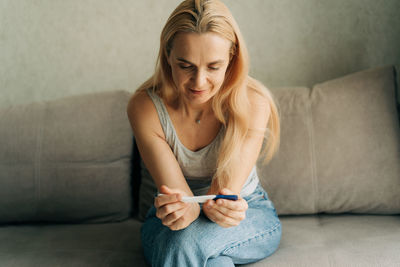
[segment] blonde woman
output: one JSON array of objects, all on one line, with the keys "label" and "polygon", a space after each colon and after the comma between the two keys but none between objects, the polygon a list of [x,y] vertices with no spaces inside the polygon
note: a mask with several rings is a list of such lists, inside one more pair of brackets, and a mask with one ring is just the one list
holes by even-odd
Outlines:
[{"label": "blonde woman", "polygon": [[[139,88],[130,100],[127,111],[142,160],[161,194],[155,197],[154,205],[149,211],[142,227],[142,242],[146,259],[152,266],[229,266],[254,262],[269,256],[278,248],[281,235],[281,226],[273,205],[259,182],[255,166],[265,135],[267,139],[264,156],[268,162],[279,146],[279,119],[276,106],[268,89],[248,75],[248,57],[244,41],[235,20],[225,5],[217,0],[186,0],[181,3],[170,16],[161,34],[159,57],[154,75]],[[209,200],[203,204],[182,202],[182,197],[204,194],[239,195],[239,200]]]}]

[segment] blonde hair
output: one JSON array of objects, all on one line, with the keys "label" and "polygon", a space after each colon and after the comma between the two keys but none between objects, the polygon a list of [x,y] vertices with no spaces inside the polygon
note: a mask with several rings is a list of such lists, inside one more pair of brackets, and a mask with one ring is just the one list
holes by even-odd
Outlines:
[{"label": "blonde hair", "polygon": [[214,178],[221,187],[231,175],[232,168],[240,159],[241,149],[247,135],[253,132],[260,132],[260,129],[249,129],[249,107],[248,90],[254,90],[261,95],[269,102],[270,114],[267,129],[262,129],[262,134],[267,134],[267,141],[264,148],[265,156],[265,163],[269,162],[278,149],[280,140],[280,127],[278,110],[271,94],[262,84],[248,75],[249,67],[248,53],[241,33],[232,15],[226,6],[220,0],[184,0],[171,14],[162,31],[160,39],[160,48],[154,75],[139,87],[136,93],[150,88],[169,104],[173,103],[179,96],[172,78],[172,71],[167,59],[172,48],[173,40],[177,33],[184,32],[204,33],[209,32],[216,33],[231,41],[230,60],[225,76],[225,80],[217,94],[213,97],[212,107],[216,117],[225,128],[225,136],[220,148],[220,152],[218,156],[217,167]]}]

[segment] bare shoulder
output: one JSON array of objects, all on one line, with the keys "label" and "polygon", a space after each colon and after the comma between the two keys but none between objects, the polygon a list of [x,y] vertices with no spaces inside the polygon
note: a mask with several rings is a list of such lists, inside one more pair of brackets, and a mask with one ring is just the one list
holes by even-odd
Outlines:
[{"label": "bare shoulder", "polygon": [[259,87],[257,88],[248,86],[248,96],[250,104],[251,105],[255,104],[256,105],[267,106],[268,108],[269,104],[269,103],[266,91],[267,90],[266,87]]},{"label": "bare shoulder", "polygon": [[129,117],[132,117],[136,115],[140,115],[138,114],[142,112],[136,112],[134,111],[139,111],[152,110],[153,106],[152,102],[146,91],[141,91],[133,94],[129,101],[127,108],[127,112]]},{"label": "bare shoulder", "polygon": [[127,114],[133,130],[135,134],[139,134],[144,131],[148,133],[148,131],[152,131],[158,134],[162,134],[162,130],[156,109],[153,102],[149,96],[146,91],[141,91],[134,94],[129,101],[127,108]]},{"label": "bare shoulder", "polygon": [[248,96],[250,108],[250,116],[254,117],[255,116],[267,117],[269,116],[270,108],[270,104],[269,99],[267,93],[267,88],[260,83],[258,84],[250,86],[248,86]]}]

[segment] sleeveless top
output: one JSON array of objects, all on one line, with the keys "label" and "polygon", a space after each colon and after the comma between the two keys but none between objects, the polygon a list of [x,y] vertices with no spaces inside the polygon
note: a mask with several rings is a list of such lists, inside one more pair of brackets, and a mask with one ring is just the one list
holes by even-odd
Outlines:
[{"label": "sleeveless top", "polygon": [[[225,130],[224,132],[223,126],[213,141],[208,145],[197,151],[190,150],[183,145],[179,139],[167,110],[161,98],[148,88],[147,92],[154,104],[158,114],[159,118],[166,140],[174,154],[178,162],[184,176],[188,184],[194,195],[202,195],[206,194],[210,186],[212,178],[216,170],[216,164],[220,145],[224,137]],[[254,166],[243,187],[242,186],[241,195],[243,197],[249,195],[253,192],[258,184],[259,180],[256,170],[256,166]],[[151,179],[150,173],[146,169],[142,162],[142,170],[144,167],[145,171],[141,174],[148,177],[141,177],[146,180]]]}]

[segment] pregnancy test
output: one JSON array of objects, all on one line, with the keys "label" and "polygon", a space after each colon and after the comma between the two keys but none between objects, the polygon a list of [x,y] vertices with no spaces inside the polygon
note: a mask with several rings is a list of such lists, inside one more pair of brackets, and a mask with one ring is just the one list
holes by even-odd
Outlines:
[{"label": "pregnancy test", "polygon": [[[202,196],[186,197],[182,197],[182,200],[180,201],[187,203],[203,203],[210,199],[215,200],[220,199],[237,200],[239,196],[235,195],[204,195]],[[159,194],[159,196],[162,195],[164,194]]]}]

